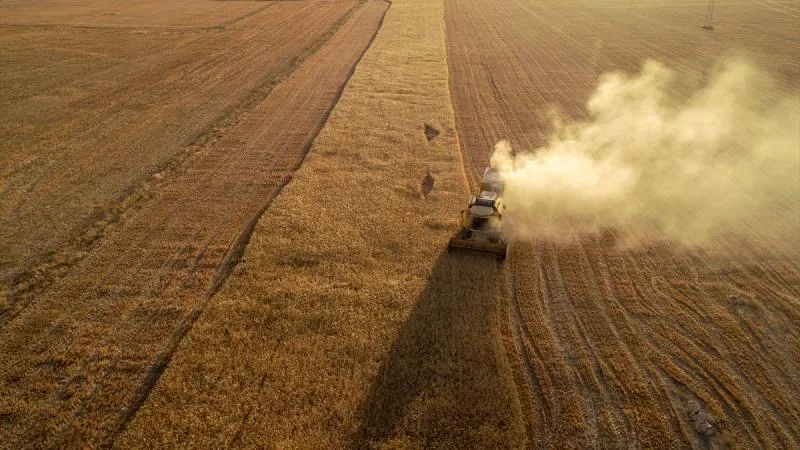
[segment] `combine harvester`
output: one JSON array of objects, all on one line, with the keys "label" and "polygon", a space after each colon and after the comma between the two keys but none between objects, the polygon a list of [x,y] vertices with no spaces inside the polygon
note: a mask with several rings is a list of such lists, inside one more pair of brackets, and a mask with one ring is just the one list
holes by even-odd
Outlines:
[{"label": "combine harvester", "polygon": [[461,217],[461,228],[449,241],[448,250],[459,249],[464,249],[495,254],[500,259],[504,259],[506,255],[506,244],[503,238],[500,225],[504,208],[502,196],[504,186],[499,173],[494,168],[487,168],[481,181],[479,194],[471,198],[466,209],[462,210]]}]

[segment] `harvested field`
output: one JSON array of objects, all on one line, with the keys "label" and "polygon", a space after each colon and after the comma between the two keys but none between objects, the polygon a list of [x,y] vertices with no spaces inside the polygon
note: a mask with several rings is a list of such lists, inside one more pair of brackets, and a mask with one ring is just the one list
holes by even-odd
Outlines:
[{"label": "harvested field", "polygon": [[[567,443],[577,446],[622,447],[634,440],[649,447],[740,445],[747,447],[792,447],[798,440],[800,386],[794,374],[800,371],[800,298],[800,238],[796,221],[789,241],[774,243],[753,235],[742,240],[718,239],[703,249],[690,249],[665,242],[651,242],[624,249],[614,244],[621,230],[586,236],[567,244],[542,240],[514,245],[507,268],[511,286],[507,334],[513,337],[508,353],[517,358],[516,381],[527,423],[529,445],[539,448]],[[800,84],[797,4],[776,2],[719,4],[713,33],[701,29],[707,2],[562,2],[520,1],[486,3],[472,0],[446,0],[446,18],[452,94],[459,134],[475,186],[496,141],[509,138],[520,149],[534,149],[545,143],[551,133],[549,111],[554,107],[570,118],[586,118],[585,103],[601,74],[613,70],[635,73],[647,57],[678,69],[682,80],[671,94],[680,98],[722,58],[729,58],[732,51],[746,54],[776,78],[784,95],[795,95]],[[688,401],[697,399],[715,419],[716,435],[712,439],[698,435],[687,418]],[[787,207],[797,207],[797,197]]]},{"label": "harvested field", "polygon": [[[261,95],[261,85],[247,95],[253,98],[227,127],[212,130],[213,137],[196,148],[190,148],[179,165],[157,172],[142,187],[149,199],[130,211],[71,268],[71,276],[61,278],[12,317],[0,332],[3,434],[5,443],[63,446],[110,444],[146,398],[182,337],[191,327],[207,299],[222,285],[242,254],[256,220],[298,166],[340,94],[344,84],[378,27],[387,5],[383,3],[332,2],[315,6],[317,11],[339,12],[341,20],[332,22],[329,34],[316,33],[325,37],[292,74]],[[81,164],[77,159],[63,159],[62,164]],[[95,161],[98,154],[84,159]]]},{"label": "harvested field", "polygon": [[35,26],[46,27],[114,28],[155,29],[166,28],[193,29],[230,26],[277,4],[273,2],[247,1],[176,1],[166,2],[155,0],[148,0],[133,2],[112,2],[97,0],[83,1],[79,3],[62,0],[40,0],[34,1],[12,0],[3,0],[0,4],[2,11],[0,18],[0,25]]},{"label": "harvested field", "polygon": [[[242,12],[237,23],[212,29],[150,29],[147,20],[121,13],[119,17],[140,25],[136,28],[59,26],[51,28],[10,23],[18,10],[31,11],[30,2],[0,3],[0,134],[0,283],[10,292],[8,304],[0,304],[0,322],[6,321],[26,305],[29,291],[37,291],[78,261],[103,233],[105,228],[149,195],[151,186],[197,152],[213,144],[248,109],[265,97],[273,85],[316,49],[356,2],[271,2],[269,7]],[[151,18],[164,18],[190,25],[182,12],[195,4],[220,6],[237,2],[159,2],[167,6],[150,10]],[[54,5],[53,9],[41,9],[41,14],[78,9]],[[98,9],[103,2],[91,2]]]}]

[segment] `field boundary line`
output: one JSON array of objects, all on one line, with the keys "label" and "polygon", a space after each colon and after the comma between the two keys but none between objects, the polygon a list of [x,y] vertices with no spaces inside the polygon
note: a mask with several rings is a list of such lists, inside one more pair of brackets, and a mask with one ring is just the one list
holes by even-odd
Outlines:
[{"label": "field boundary line", "polygon": [[[258,222],[274,200],[291,180],[295,171],[299,169],[312,149],[315,141],[331,114],[333,110],[338,103],[356,68],[374,41],[383,24],[385,16],[391,6],[391,0],[379,0],[386,2],[388,5],[381,18],[375,31],[369,40],[363,51],[358,57],[347,73],[345,80],[337,91],[330,106],[322,115],[312,136],[299,154],[299,158],[288,169],[288,174],[284,175],[274,192],[266,201],[241,232],[218,269],[207,295],[208,299],[213,297],[223,286],[245,253],[248,244]],[[368,1],[362,0],[347,14],[349,18],[355,10],[363,6]],[[297,0],[280,0],[284,1],[299,1]]]}]

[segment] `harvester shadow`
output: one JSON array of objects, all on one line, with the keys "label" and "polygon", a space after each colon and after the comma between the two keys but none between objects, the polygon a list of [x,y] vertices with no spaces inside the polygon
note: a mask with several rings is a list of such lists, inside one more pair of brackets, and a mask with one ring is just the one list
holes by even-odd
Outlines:
[{"label": "harvester shadow", "polygon": [[503,272],[494,256],[458,252],[440,257],[422,294],[391,346],[373,385],[360,407],[360,426],[353,438],[353,446],[358,448],[373,447],[386,443],[407,444],[424,447],[450,445],[465,447],[501,445],[505,429],[510,426],[508,401],[501,379],[502,370],[498,367],[503,349],[497,328],[497,318],[503,308],[505,286]]}]

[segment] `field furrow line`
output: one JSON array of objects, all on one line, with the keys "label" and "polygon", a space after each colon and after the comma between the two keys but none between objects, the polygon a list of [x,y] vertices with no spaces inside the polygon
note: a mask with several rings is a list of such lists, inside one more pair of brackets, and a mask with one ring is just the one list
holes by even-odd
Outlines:
[{"label": "field furrow line", "polygon": [[755,0],[755,4],[756,3],[768,9],[780,14],[797,19],[800,18],[800,14],[798,14],[798,9],[789,6],[774,0]]}]

